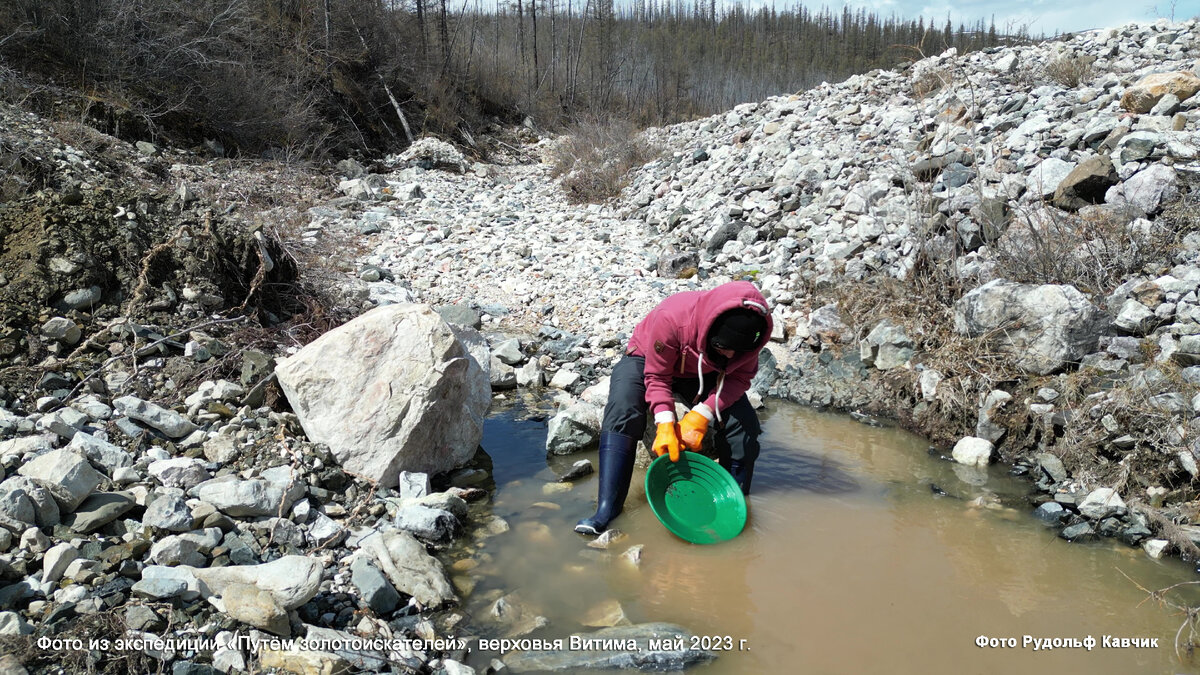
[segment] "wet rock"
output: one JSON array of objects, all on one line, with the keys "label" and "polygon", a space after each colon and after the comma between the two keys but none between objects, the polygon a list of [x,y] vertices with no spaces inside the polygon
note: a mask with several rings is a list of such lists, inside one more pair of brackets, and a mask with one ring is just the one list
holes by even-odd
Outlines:
[{"label": "wet rock", "polygon": [[587,476],[593,473],[594,469],[591,461],[587,459],[583,459],[575,462],[570,469],[557,479],[562,482],[571,482]]},{"label": "wet rock", "polygon": [[70,450],[62,449],[43,454],[24,464],[18,470],[19,474],[35,480],[47,489],[58,504],[61,511],[71,512],[91,494],[101,482],[101,477],[82,456]]},{"label": "wet rock", "polygon": [[618,601],[611,599],[602,602],[588,610],[580,620],[581,625],[592,627],[609,627],[629,625],[631,623],[627,617],[621,605]]},{"label": "wet rock", "polygon": [[1003,329],[998,339],[1005,348],[1014,353],[1021,368],[1039,375],[1049,374],[1095,350],[1099,338],[1109,326],[1103,312],[1072,286],[1019,284],[997,279],[969,292],[954,305],[955,331],[973,337],[977,337]]},{"label": "wet rock", "polygon": [[419,504],[406,504],[397,510],[394,523],[397,527],[414,535],[433,542],[445,543],[450,541],[458,527],[458,519],[451,513]]},{"label": "wet rock", "polygon": [[322,336],[276,367],[280,384],[310,440],[327,444],[345,470],[393,486],[401,470],[437,473],[459,466],[474,454],[482,435],[483,417],[491,401],[489,379],[438,315],[424,305],[390,305],[377,308]]},{"label": "wet rock", "polygon": [[1142,543],[1142,547],[1149,557],[1156,560],[1162,559],[1170,545],[1170,541],[1163,539],[1150,539]]},{"label": "wet rock", "polygon": [[952,456],[955,461],[966,466],[986,467],[990,460],[994,445],[987,439],[969,436],[961,439],[957,442],[952,451]]},{"label": "wet rock", "polygon": [[583,402],[576,402],[559,412],[549,421],[546,444],[547,454],[565,455],[592,449],[599,439],[602,411],[599,407]]},{"label": "wet rock", "polygon": [[506,636],[514,638],[527,635],[548,625],[548,620],[527,603],[519,594],[514,592],[501,597],[493,603],[489,611],[489,619],[502,625],[506,628]]},{"label": "wet rock", "polygon": [[1095,538],[1095,532],[1091,524],[1086,522],[1082,522],[1065,528],[1059,533],[1059,537],[1069,541],[1075,541]]},{"label": "wet rock", "polygon": [[1114,489],[1101,487],[1090,492],[1078,506],[1080,513],[1094,520],[1099,520],[1111,515],[1123,515],[1126,510],[1126,505]]},{"label": "wet rock", "polygon": [[1034,512],[1036,518],[1050,525],[1060,525],[1062,521],[1067,515],[1066,510],[1058,503],[1052,501],[1041,504]]},{"label": "wet rock", "polygon": [[[505,665],[514,672],[550,671],[555,672],[578,672],[585,669],[618,668],[668,670],[680,670],[713,660],[716,656],[708,651],[691,648],[692,633],[678,625],[666,623],[651,623],[602,629],[593,633],[577,634],[576,638],[586,644],[594,644],[608,640],[633,641],[637,648],[631,651],[591,649],[508,653],[503,658]],[[661,647],[651,650],[650,642],[675,644],[682,638],[682,648]]]}]

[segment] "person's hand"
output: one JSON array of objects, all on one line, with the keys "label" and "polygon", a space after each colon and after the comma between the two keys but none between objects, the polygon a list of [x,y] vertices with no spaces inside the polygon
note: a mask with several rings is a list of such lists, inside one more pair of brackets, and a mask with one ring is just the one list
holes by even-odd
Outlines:
[{"label": "person's hand", "polygon": [[652,448],[657,457],[668,453],[672,462],[678,461],[680,453],[680,444],[675,422],[665,422],[657,424],[656,436]]},{"label": "person's hand", "polygon": [[688,450],[699,451],[708,428],[709,420],[706,416],[696,410],[692,410],[687,413],[680,422],[680,437],[682,443]]}]

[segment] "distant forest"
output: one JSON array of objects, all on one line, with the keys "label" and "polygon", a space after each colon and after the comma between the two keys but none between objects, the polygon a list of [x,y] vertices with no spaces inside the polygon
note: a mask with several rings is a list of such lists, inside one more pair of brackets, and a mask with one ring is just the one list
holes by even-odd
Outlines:
[{"label": "distant forest", "polygon": [[403,146],[419,133],[434,133],[464,141],[492,120],[515,122],[530,118],[543,129],[554,129],[585,116],[617,117],[643,124],[670,123],[725,110],[741,102],[757,100],[956,47],[962,52],[1030,38],[1023,28],[937,24],[842,9],[747,9],[738,3],[718,9],[713,0],[695,2],[644,0],[618,6],[611,0],[521,0],[486,7],[476,0],[8,0],[0,5],[0,97],[40,103],[63,115],[63,88],[79,92],[72,114],[84,114],[125,137],[216,138],[234,153],[258,153],[269,148],[309,156],[355,152],[380,153]]}]

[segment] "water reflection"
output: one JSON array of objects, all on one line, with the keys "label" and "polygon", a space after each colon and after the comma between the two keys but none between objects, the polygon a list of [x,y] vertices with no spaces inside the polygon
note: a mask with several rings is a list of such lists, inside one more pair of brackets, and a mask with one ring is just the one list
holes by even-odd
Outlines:
[{"label": "water reflection", "polygon": [[[545,424],[499,415],[489,420],[487,446],[495,462],[497,512],[512,522],[513,530],[483,543],[490,578],[481,584],[481,603],[489,590],[518,588],[551,622],[542,634],[562,636],[579,629],[583,611],[616,599],[631,622],[674,621],[697,633],[747,640],[749,650],[724,654],[700,673],[788,672],[1007,673],[1029,670],[1070,673],[1197,672],[1194,666],[1176,663],[1171,643],[1180,620],[1150,603],[1121,570],[1152,590],[1194,577],[1179,561],[1151,561],[1140,551],[1109,540],[1093,544],[1068,544],[1031,517],[1021,498],[1029,488],[995,467],[962,479],[953,465],[927,453],[925,440],[896,429],[868,427],[847,418],[776,403],[764,416],[764,443],[746,530],[738,538],[717,546],[694,546],[672,536],[655,520],[645,500],[641,471],[635,475],[625,512],[615,524],[629,536],[610,551],[593,551],[570,527],[591,510],[595,492],[594,476],[562,493],[544,486],[554,478],[543,452]],[[973,642],[980,635],[1021,637],[1026,634],[1041,637],[1119,636],[1160,638],[1160,649],[1031,652],[980,650]],[[632,545],[644,546],[640,568],[621,555]],[[560,471],[580,456],[551,461]],[[929,485],[939,485],[950,497],[936,495]]]}]

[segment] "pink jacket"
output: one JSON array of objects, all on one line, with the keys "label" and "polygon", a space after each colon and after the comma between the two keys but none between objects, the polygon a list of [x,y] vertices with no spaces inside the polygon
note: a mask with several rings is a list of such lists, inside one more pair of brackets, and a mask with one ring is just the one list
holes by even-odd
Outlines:
[{"label": "pink jacket", "polygon": [[[698,378],[701,372],[721,372],[718,385],[703,403],[713,410],[717,420],[721,419],[720,411],[729,407],[745,393],[757,370],[759,353],[770,338],[772,323],[770,312],[765,299],[754,285],[744,280],[724,284],[708,291],[686,291],[669,296],[651,311],[634,329],[627,348],[627,354],[645,357],[646,400],[651,406],[651,415],[664,411],[674,412],[674,399],[671,385],[674,378]],[[705,362],[705,341],[712,323],[723,312],[741,307],[762,311],[768,326],[755,350],[736,355],[723,372]]]}]

